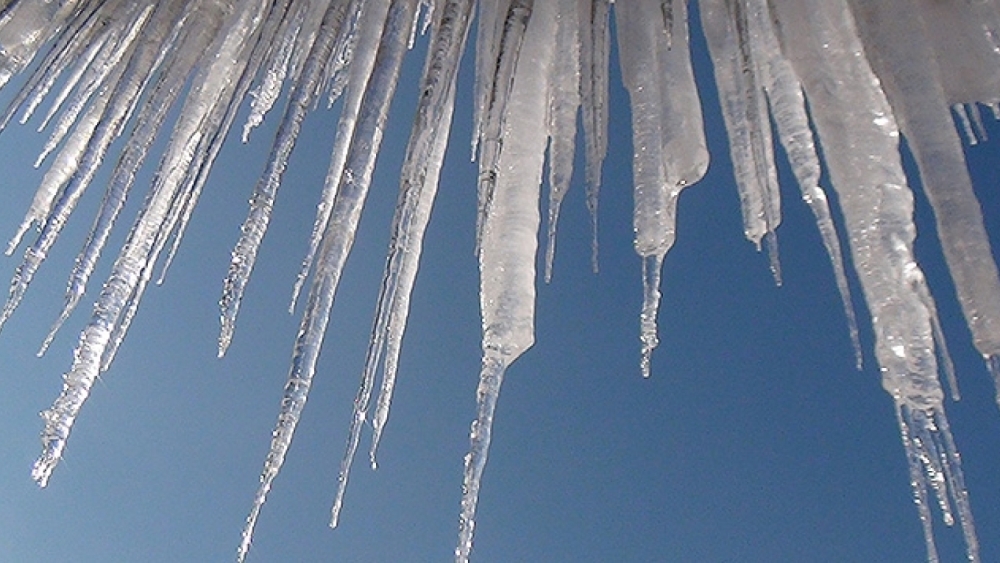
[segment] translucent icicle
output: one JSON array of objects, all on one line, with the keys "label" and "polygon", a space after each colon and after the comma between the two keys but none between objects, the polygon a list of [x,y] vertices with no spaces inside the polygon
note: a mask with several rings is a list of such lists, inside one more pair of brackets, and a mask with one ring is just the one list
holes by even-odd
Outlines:
[{"label": "translucent icicle", "polygon": [[357,35],[357,50],[349,69],[349,76],[342,110],[339,119],[331,159],[310,237],[310,244],[294,284],[288,313],[293,313],[299,295],[311,269],[329,220],[352,138],[356,125],[364,91],[371,76],[378,44],[388,7],[388,0],[376,0],[366,5],[360,15],[359,28]]},{"label": "translucent icicle", "polygon": [[557,225],[562,201],[569,188],[572,175],[576,136],[576,123],[580,102],[580,57],[578,0],[559,0],[558,30],[556,40],[560,56],[554,64],[553,86],[550,91],[550,105],[548,113],[549,145],[549,196],[547,222],[547,238],[545,264],[545,283],[551,281],[556,244]]},{"label": "translucent icicle", "polygon": [[218,29],[217,25],[204,27],[185,37],[185,43],[189,48],[168,62],[150,96],[139,113],[136,125],[113,172],[97,217],[84,246],[77,258],[67,286],[63,310],[50,330],[39,351],[39,355],[43,354],[52,341],[60,327],[74,310],[83,294],[116,219],[134,182],[137,171],[145,161],[149,148],[160,129],[169,109],[173,106],[197,60],[202,56]]},{"label": "translucent icicle", "polygon": [[71,0],[64,2],[20,2],[9,7],[4,16],[5,20],[0,27],[0,87],[6,84],[12,76],[25,68],[34,57],[37,51],[65,22],[79,4],[79,0]]},{"label": "translucent icicle", "polygon": [[370,457],[373,468],[378,441],[386,421],[395,382],[400,348],[409,308],[409,302],[418,267],[424,234],[438,186],[438,179],[448,141],[452,115],[457,72],[471,20],[473,2],[469,0],[451,0],[438,8],[421,83],[421,94],[401,174],[400,193],[393,222],[392,236],[376,312],[376,316],[359,389],[355,402],[348,442],[338,478],[338,488],[332,510],[331,528],[337,525],[351,467],[368,409],[375,376],[384,353],[382,384],[373,423],[373,436]]},{"label": "translucent icicle", "polygon": [[702,24],[711,54],[729,141],[729,146],[741,202],[746,237],[760,248],[763,241],[769,245],[768,251],[775,280],[780,286],[780,273],[776,253],[776,237],[767,233],[774,233],[780,222],[780,200],[774,163],[771,135],[757,62],[754,57],[754,45],[756,41],[749,30],[746,0],[700,0]]},{"label": "translucent icicle", "polygon": [[[251,131],[262,123],[265,116],[277,100],[290,69],[293,53],[308,53],[315,38],[315,30],[310,34],[309,43],[305,45],[301,32],[303,25],[304,14],[307,8],[315,10],[320,3],[304,3],[300,2],[292,4],[290,0],[285,0],[274,5],[268,26],[271,31],[268,35],[270,39],[265,50],[262,81],[248,95],[250,99],[250,113],[243,127],[242,143],[248,142]],[[316,21],[321,23],[323,15],[321,11],[309,14],[316,16]]]},{"label": "translucent icicle", "polygon": [[609,0],[580,0],[582,15],[580,35],[581,55],[581,100],[586,151],[586,167],[587,205],[591,218],[592,245],[591,259],[593,272],[598,272],[598,207],[603,163],[607,150],[608,108],[608,75],[610,46],[609,19]]},{"label": "translucent icicle", "polygon": [[843,256],[838,233],[832,217],[826,193],[819,185],[821,170],[813,136],[809,123],[800,82],[791,65],[781,52],[772,24],[771,14],[763,0],[753,0],[749,2],[751,33],[758,37],[755,54],[761,62],[762,76],[772,115],[780,141],[785,150],[794,175],[799,185],[803,199],[811,209],[834,272],[835,280],[845,313],[850,339],[854,350],[856,367],[861,370],[863,358],[854,306],[847,280]]},{"label": "translucent icicle", "polygon": [[497,25],[502,25],[502,29],[494,33],[497,37],[496,60],[482,61],[490,66],[477,72],[493,72],[486,101],[478,144],[479,175],[476,247],[478,253],[481,246],[483,224],[491,206],[496,182],[496,177],[499,173],[498,160],[503,140],[500,133],[504,130],[504,120],[524,37],[533,9],[534,0],[512,0],[504,17],[497,20]]},{"label": "translucent icicle", "polygon": [[[939,23],[921,17],[909,3],[896,0],[883,2],[851,0],[857,10],[863,10],[867,17],[859,19],[859,29],[872,65],[881,82],[917,162],[923,187],[934,212],[939,240],[976,348],[985,356],[1000,354],[1000,279],[978,201],[974,192],[965,161],[961,140],[951,124],[947,96],[928,31]],[[936,15],[937,10],[926,15]]]},{"label": "translucent icicle", "polygon": [[[87,52],[95,52],[104,44],[104,35],[95,32],[102,26],[88,25],[96,7],[86,9],[83,13],[75,15],[67,26],[66,31],[58,35],[52,48],[26,83],[9,105],[0,122],[0,130],[6,128],[13,116],[26,100],[30,99],[37,105],[54,84],[56,80],[69,65],[75,64],[82,69],[85,65],[83,61],[87,60]],[[110,1],[110,5],[116,6],[118,4]]]},{"label": "translucent icicle", "polygon": [[475,82],[474,87],[475,104],[473,110],[473,137],[471,143],[471,153],[473,161],[478,153],[478,146],[481,138],[496,75],[496,65],[499,55],[498,51],[500,47],[499,39],[503,32],[503,22],[510,6],[512,0],[479,0],[478,5],[478,24],[476,44]]},{"label": "translucent icicle", "polygon": [[629,92],[632,111],[634,199],[633,225],[635,232],[635,249],[643,261],[643,301],[640,322],[642,348],[641,371],[648,378],[652,351],[657,346],[656,317],[660,295],[659,282],[663,259],[676,239],[676,200],[683,189],[701,179],[707,169],[709,160],[705,142],[700,103],[694,81],[689,55],[686,6],[682,3],[676,6],[671,48],[667,49],[661,9],[658,4],[629,2],[615,5],[623,80]]},{"label": "translucent icicle", "polygon": [[[802,80],[816,129],[827,150],[823,152],[844,214],[856,268],[872,316],[876,342],[875,350],[882,374],[882,384],[902,411],[901,418],[911,439],[920,435],[921,445],[910,439],[909,446],[936,449],[940,461],[930,462],[930,449],[915,454],[924,462],[924,476],[932,483],[942,472],[962,526],[969,560],[978,562],[978,546],[957,452],[954,448],[943,407],[943,392],[939,384],[931,315],[912,282],[918,268],[913,259],[912,246],[915,235],[912,194],[906,184],[898,150],[898,130],[886,98],[865,57],[846,2],[826,0],[772,0],[777,21],[797,23],[780,28],[784,50]],[[927,543],[928,554],[935,552],[932,543]],[[829,81],[828,76],[838,76],[841,80]]]},{"label": "translucent icicle", "polygon": [[221,327],[218,350],[219,358],[224,355],[232,339],[239,307],[262,240],[267,228],[276,195],[290,154],[293,149],[305,115],[311,103],[316,81],[320,79],[323,65],[330,55],[337,30],[343,24],[346,8],[343,4],[333,3],[325,14],[318,37],[313,44],[302,75],[297,83],[293,84],[289,102],[282,119],[268,161],[267,166],[251,197],[251,208],[241,228],[241,236],[232,253],[232,259],[220,302],[221,316]]},{"label": "translucent icicle", "polygon": [[292,363],[271,445],[260,478],[260,484],[244,529],[238,552],[238,560],[243,562],[249,549],[254,527],[269,490],[282,465],[307,397],[315,371],[316,363],[343,267],[352,246],[360,215],[367,194],[391,99],[394,92],[403,55],[406,49],[408,36],[419,0],[393,0],[386,16],[385,25],[377,52],[373,75],[367,84],[359,117],[322,245],[308,302],[295,343]]},{"label": "translucent icicle", "polygon": [[164,223],[199,140],[206,133],[202,129],[215,104],[226,99],[234,81],[232,71],[240,66],[238,55],[256,11],[248,9],[229,13],[235,21],[219,34],[216,56],[210,58],[211,63],[202,69],[186,100],[160,168],[151,196],[136,222],[125,246],[113,265],[111,275],[102,290],[90,322],[81,334],[71,369],[64,377],[63,391],[50,408],[41,414],[46,426],[42,433],[42,452],[32,469],[32,477],[41,486],[45,486],[61,457],[74,422],[101,368],[101,361],[109,344],[113,331],[127,308],[139,282],[142,271],[156,258],[150,254],[158,234],[163,231]]}]

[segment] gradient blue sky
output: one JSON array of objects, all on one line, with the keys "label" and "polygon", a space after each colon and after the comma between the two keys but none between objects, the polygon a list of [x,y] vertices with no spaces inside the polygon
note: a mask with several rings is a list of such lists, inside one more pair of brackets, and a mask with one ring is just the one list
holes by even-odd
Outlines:
[{"label": "gradient blue sky", "polygon": [[[601,204],[601,273],[589,273],[589,225],[579,173],[563,210],[553,283],[539,284],[536,346],[511,368],[502,392],[481,496],[473,557],[475,561],[911,562],[924,560],[924,547],[890,399],[880,387],[861,290],[851,278],[862,321],[866,369],[857,373],[832,274],[811,217],[786,167],[781,168],[785,218],[779,233],[785,285],[775,288],[764,256],[743,238],[738,202],[704,43],[695,33],[696,76],[702,88],[712,163],[707,177],[680,200],[678,242],[665,261],[660,337],[650,381],[639,376],[640,262],[631,249],[631,145],[627,96],[613,67],[611,139]],[[250,191],[262,169],[274,126],[258,131],[248,147],[231,142],[219,160],[171,273],[163,287],[151,288],[113,367],[95,387],[48,489],[40,492],[27,475],[38,450],[39,412],[53,401],[90,306],[83,304],[42,360],[33,354],[61,305],[65,277],[90,225],[103,184],[87,195],[25,301],[0,336],[0,562],[231,561],[270,438],[299,319],[285,311],[325,173],[336,112],[318,111],[309,118],[291,163],[227,359],[215,359],[219,291]],[[385,255],[402,149],[406,142],[423,49],[409,55],[361,229],[339,293],[313,390],[289,456],[260,518],[250,561],[449,561],[456,537],[462,466],[479,367],[478,273],[473,253],[476,169],[469,163],[471,58],[463,66],[451,146],[425,249],[402,356],[399,384],[376,473],[358,458],[338,530],[326,527]],[[1000,561],[1000,420],[988,375],[971,344],[941,259],[926,201],[918,192],[918,253],[936,296],[958,371],[964,399],[947,405],[969,485],[985,561]],[[0,233],[13,234],[41,176],[29,166],[45,138],[18,127],[0,136],[5,203],[0,209]],[[993,141],[970,149],[969,160],[996,249],[1000,247],[1000,153]],[[943,561],[963,560],[961,534],[935,521]],[[0,278],[9,279],[17,260],[0,260]],[[128,227],[123,223],[110,247],[117,250]],[[134,197],[125,216],[130,221],[140,197]]]}]

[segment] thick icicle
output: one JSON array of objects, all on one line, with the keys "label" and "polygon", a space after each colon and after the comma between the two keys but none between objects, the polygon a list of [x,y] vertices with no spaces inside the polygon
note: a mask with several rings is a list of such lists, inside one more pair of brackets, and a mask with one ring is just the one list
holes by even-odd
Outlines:
[{"label": "thick icicle", "polygon": [[686,6],[682,3],[676,6],[671,48],[667,49],[661,8],[657,3],[626,2],[615,6],[619,30],[618,37],[623,80],[629,91],[633,125],[634,226],[636,251],[643,260],[643,303],[640,319],[642,350],[640,366],[644,377],[649,377],[651,353],[658,343],[656,321],[660,293],[659,282],[663,259],[675,241],[677,198],[683,189],[701,179],[707,169],[709,159],[705,142],[700,103],[692,72],[689,53]]},{"label": "thick icicle", "polygon": [[[521,61],[513,78],[513,86],[503,119],[502,139],[493,201],[484,220],[479,258],[480,272],[480,295],[483,329],[483,361],[477,393],[477,416],[470,430],[470,451],[465,457],[458,544],[455,551],[455,563],[467,563],[471,550],[479,488],[489,449],[493,416],[505,369],[534,343],[535,265],[539,222],[539,193],[547,132],[537,124],[544,123],[551,86],[549,79],[554,64],[556,28],[555,2],[538,2],[526,32]],[[480,177],[480,183],[495,179]]]},{"label": "thick icicle", "polygon": [[382,362],[382,384],[375,415],[372,421],[373,435],[370,455],[371,465],[375,467],[375,452],[386,421],[394,387],[401,343],[408,313],[410,297],[418,268],[424,235],[438,186],[438,180],[449,136],[458,66],[464,49],[474,2],[470,0],[450,0],[437,10],[421,84],[419,102],[401,174],[400,193],[393,222],[392,236],[376,312],[376,317],[354,408],[348,443],[338,478],[338,488],[332,511],[331,526],[337,526],[351,466],[367,414],[376,372]]},{"label": "thick icicle", "polygon": [[[983,221],[981,208],[973,190],[965,161],[961,140],[951,123],[948,101],[927,29],[941,24],[938,20],[924,20],[910,2],[888,1],[852,0],[865,48],[874,70],[879,77],[917,163],[923,187],[934,211],[939,240],[976,348],[986,357],[1000,353],[1000,279]],[[941,10],[929,6],[924,9],[924,15],[932,16]]]},{"label": "thick icicle", "polygon": [[388,107],[395,89],[403,55],[407,47],[408,34],[415,17],[419,0],[393,0],[388,10],[374,65],[374,72],[366,87],[359,116],[324,236],[315,275],[294,348],[292,365],[286,385],[277,424],[260,478],[260,484],[244,528],[237,558],[242,561],[249,550],[254,526],[267,494],[282,465],[307,397],[315,371],[316,363],[343,267],[352,246],[360,215],[370,183],[388,112]]},{"label": "thick icicle", "polygon": [[[943,406],[943,392],[939,382],[930,314],[915,286],[919,269],[911,254],[914,237],[913,199],[900,163],[897,126],[879,83],[864,56],[851,15],[844,0],[776,0],[772,3],[779,21],[797,23],[780,28],[785,51],[802,80],[834,186],[837,191],[850,236],[852,254],[872,317],[876,340],[876,356],[881,368],[883,385],[901,412],[901,432],[918,440],[904,440],[910,459],[915,455],[923,461],[926,483],[939,482],[944,472],[947,494],[938,490],[940,506],[946,507],[948,493],[954,501],[965,536],[969,561],[978,561],[978,546],[959,459],[953,445]],[[930,448],[913,454],[910,447],[934,448],[940,461],[930,460]],[[915,479],[915,499],[920,502],[924,485]],[[934,546],[928,541],[928,553],[933,556]],[[920,506],[922,519],[927,512]]]},{"label": "thick icicle", "polygon": [[[502,19],[497,19],[496,24],[503,27],[493,32],[496,36],[495,59],[484,61],[477,59],[477,73],[491,72],[488,95],[485,99],[481,129],[478,137],[479,163],[478,204],[476,246],[477,254],[481,247],[483,225],[491,205],[496,183],[496,177],[500,172],[498,161],[504,140],[502,134],[515,73],[517,68],[525,33],[531,17],[534,0],[513,0]],[[478,69],[480,63],[488,65],[486,69]]]},{"label": "thick icicle", "polygon": [[251,207],[247,217],[241,228],[241,236],[232,253],[232,259],[220,302],[221,324],[218,352],[219,358],[224,355],[233,337],[236,318],[246,285],[255,262],[257,253],[268,225],[275,198],[290,154],[294,146],[304,118],[313,100],[313,94],[325,63],[332,51],[333,43],[339,28],[344,22],[347,5],[340,3],[331,3],[320,26],[320,31],[307,57],[303,74],[293,86],[289,102],[279,127],[266,168],[251,197]]},{"label": "thick icicle", "polygon": [[44,42],[63,26],[66,20],[81,2],[77,0],[63,2],[19,2],[9,7],[0,26],[0,87],[6,84],[12,76],[25,68],[31,61]]}]

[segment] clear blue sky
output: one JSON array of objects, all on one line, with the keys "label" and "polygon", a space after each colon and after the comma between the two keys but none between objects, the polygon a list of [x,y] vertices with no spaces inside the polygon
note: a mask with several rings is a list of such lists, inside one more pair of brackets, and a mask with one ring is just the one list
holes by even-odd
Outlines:
[{"label": "clear blue sky", "polygon": [[[865,308],[855,279],[866,365],[857,373],[831,271],[809,211],[783,167],[784,222],[779,232],[785,286],[774,287],[765,257],[744,240],[719,111],[703,42],[696,33],[696,74],[703,91],[712,164],[707,177],[680,198],[678,241],[665,262],[658,349],[650,381],[639,377],[640,264],[631,247],[631,145],[626,94],[613,75],[611,140],[601,204],[601,273],[589,273],[589,226],[579,173],[564,207],[553,283],[539,286],[536,346],[510,369],[501,397],[481,496],[473,555],[476,562],[550,561],[849,562],[910,562],[924,560],[924,547],[890,399],[880,388]],[[261,171],[274,126],[257,132],[249,147],[231,143],[220,158],[165,286],[150,289],[113,367],[95,387],[48,489],[39,492],[27,473],[38,451],[39,413],[54,400],[91,302],[81,306],[43,360],[33,355],[60,306],[66,276],[93,218],[103,184],[88,194],[24,302],[0,337],[0,562],[231,561],[270,438],[299,320],[284,311],[305,246],[326,167],[336,113],[320,111],[310,116],[290,165],[227,359],[216,360],[217,300],[249,193]],[[384,261],[398,172],[423,55],[420,47],[409,58],[357,242],[341,286],[313,390],[290,453],[258,523],[251,562],[348,562],[449,561],[455,543],[461,476],[480,358],[477,266],[473,254],[476,170],[469,162],[471,57],[464,62],[450,152],[427,240],[403,351],[400,378],[376,473],[356,463],[339,529],[326,527]],[[941,260],[926,202],[918,192],[918,253],[938,301],[960,379],[963,401],[946,405],[965,468],[985,561],[1000,561],[1000,420],[988,375],[971,344]],[[6,239],[24,214],[41,174],[29,166],[45,138],[18,126],[0,137],[5,203],[0,209],[0,232]],[[996,249],[1000,247],[1000,151],[992,140],[969,151],[969,160]],[[935,521],[943,561],[963,560],[961,534]],[[0,260],[0,279],[9,279],[17,260]],[[122,223],[110,248],[118,249],[128,227]],[[134,197],[125,215],[130,222],[141,197]]]}]

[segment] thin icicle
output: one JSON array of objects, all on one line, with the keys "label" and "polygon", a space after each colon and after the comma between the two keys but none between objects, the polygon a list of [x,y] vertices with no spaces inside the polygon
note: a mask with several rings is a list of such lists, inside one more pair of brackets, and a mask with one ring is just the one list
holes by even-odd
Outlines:
[{"label": "thin icicle", "polygon": [[[471,23],[472,2],[465,0],[452,0],[436,10],[442,17],[439,35],[433,35],[430,44],[442,63],[430,62],[425,71],[427,84],[436,84],[433,97],[421,97],[421,106],[426,112],[419,109],[401,175],[401,198],[406,194],[405,206],[400,206],[399,217],[393,221],[402,236],[394,236],[395,245],[390,251],[387,269],[392,268],[392,275],[387,275],[386,294],[392,293],[392,300],[386,300],[390,314],[387,319],[382,383],[372,424],[373,430],[370,457],[371,467],[376,467],[376,451],[387,419],[394,388],[403,333],[405,329],[409,302],[418,267],[424,232],[428,223],[448,142],[458,68]],[[450,82],[450,89],[441,101],[442,88]]]},{"label": "thin icicle", "polygon": [[84,66],[76,61],[83,57],[92,44],[102,45],[103,40],[94,36],[99,34],[99,26],[89,25],[97,7],[87,8],[81,13],[74,15],[63,33],[59,34],[52,48],[26,83],[11,102],[0,121],[0,130],[5,129],[16,112],[30,97],[40,102],[42,97],[51,89],[55,81],[69,65],[75,64]]},{"label": "thin icicle", "polygon": [[580,102],[580,57],[578,0],[559,0],[558,32],[556,49],[561,54],[554,66],[553,85],[550,91],[550,104],[548,114],[549,146],[549,196],[547,222],[547,238],[545,264],[545,283],[551,282],[559,213],[562,201],[569,188],[572,175],[576,136],[576,123]]},{"label": "thin icicle", "polygon": [[137,124],[113,172],[97,217],[84,246],[78,255],[67,287],[63,309],[43,342],[38,354],[43,355],[61,326],[74,310],[83,294],[116,219],[132,186],[137,172],[144,162],[149,149],[167,114],[183,87],[198,58],[202,56],[217,28],[210,26],[200,29],[201,33],[190,35],[184,40],[191,48],[169,61],[167,67],[160,76],[152,94],[139,113]]},{"label": "thin icicle", "polygon": [[819,185],[821,169],[805,107],[805,101],[799,80],[789,62],[780,51],[770,12],[764,0],[752,0],[749,4],[751,33],[758,37],[755,54],[761,62],[763,84],[782,146],[784,147],[804,200],[811,209],[834,272],[836,283],[847,321],[849,336],[854,350],[856,367],[861,370],[863,357],[855,311],[848,283],[838,232],[832,217],[826,193]]},{"label": "thin icicle", "polygon": [[499,57],[500,39],[502,32],[504,19],[512,0],[479,0],[478,5],[478,24],[476,46],[473,121],[473,133],[471,143],[471,159],[475,161],[484,126],[496,75],[496,64]]},{"label": "thin icicle", "polygon": [[421,95],[402,171],[399,200],[393,222],[393,234],[378,302],[375,321],[352,417],[348,443],[338,477],[338,488],[331,512],[331,527],[337,527],[351,467],[368,410],[375,377],[384,353],[382,386],[373,423],[373,435],[370,458],[374,469],[376,448],[387,417],[395,380],[401,342],[409,309],[409,300],[418,267],[424,231],[428,222],[438,184],[438,178],[449,136],[458,64],[463,53],[473,5],[472,0],[452,0],[439,9],[440,18],[436,20],[421,81]]},{"label": "thin icicle", "polygon": [[302,122],[312,102],[312,94],[315,90],[315,84],[320,78],[324,63],[329,58],[337,31],[344,21],[346,5],[338,3],[332,3],[325,14],[316,40],[312,45],[302,76],[293,86],[288,105],[281,121],[266,168],[251,197],[251,207],[247,217],[241,228],[241,236],[232,253],[232,259],[220,302],[221,316],[221,327],[218,350],[219,357],[223,357],[232,339],[239,307],[261,243],[269,222],[275,198],[290,154],[295,145]]},{"label": "thin icicle", "polygon": [[610,44],[608,0],[580,0],[581,4],[581,100],[586,151],[586,168],[587,206],[590,214],[592,239],[591,250],[592,271],[598,273],[598,207],[603,163],[607,150],[608,108],[608,76]]},{"label": "thin icicle", "polygon": [[762,242],[767,243],[772,272],[780,286],[780,271],[776,254],[777,245],[775,236],[765,237],[770,233],[774,233],[780,222],[780,202],[773,156],[771,135],[758,67],[754,52],[755,40],[749,30],[746,0],[700,0],[702,24],[711,54],[729,141],[729,146],[743,213],[745,234],[760,250]]},{"label": "thin icicle", "polygon": [[311,235],[309,247],[295,280],[288,312],[293,313],[302,288],[311,270],[330,216],[356,125],[364,91],[372,73],[378,43],[389,4],[388,0],[375,0],[364,7],[359,16],[357,36],[357,52],[350,67],[345,99],[337,127],[333,150]]},{"label": "thin icicle", "polygon": [[158,233],[162,231],[179,186],[199,140],[204,133],[202,128],[217,103],[226,99],[234,81],[231,72],[239,66],[239,53],[257,11],[249,9],[229,14],[234,20],[217,38],[218,45],[210,64],[202,69],[186,101],[163,161],[148,203],[137,220],[127,242],[112,268],[112,273],[102,290],[90,322],[81,334],[71,369],[64,377],[63,391],[50,408],[42,413],[45,427],[42,433],[42,452],[32,469],[32,477],[42,488],[46,485],[54,469],[60,460],[75,419],[87,398],[101,368],[101,361],[109,345],[114,330],[128,306],[143,272],[157,257],[151,253]]},{"label": "thin icicle", "polygon": [[282,465],[307,397],[315,371],[316,363],[343,267],[352,246],[360,215],[370,184],[377,152],[381,142],[390,102],[394,93],[410,27],[416,15],[418,0],[393,0],[386,15],[385,25],[377,51],[373,74],[367,85],[358,119],[323,242],[315,276],[294,348],[292,364],[273,437],[260,478],[260,484],[243,532],[237,558],[242,562],[248,553],[255,524],[268,492]]},{"label": "thin icicle", "polygon": [[[258,86],[249,92],[250,102],[250,111],[243,128],[241,140],[244,144],[248,142],[251,131],[262,123],[266,114],[273,106],[279,95],[287,76],[295,44],[302,26],[304,3],[300,2],[291,7],[296,11],[289,15],[284,10],[280,19],[280,28],[276,35],[276,43],[270,47],[268,56],[270,60],[266,64],[262,81]],[[289,2],[283,2],[282,7],[287,11]]]}]

